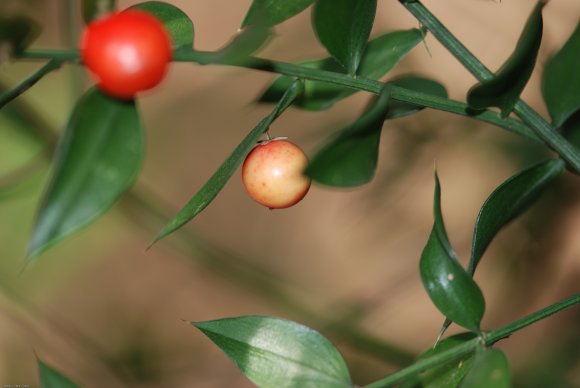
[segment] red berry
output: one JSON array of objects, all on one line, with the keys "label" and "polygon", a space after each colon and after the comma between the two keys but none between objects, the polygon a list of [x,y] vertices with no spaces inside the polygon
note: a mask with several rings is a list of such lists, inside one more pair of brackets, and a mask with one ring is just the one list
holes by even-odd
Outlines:
[{"label": "red berry", "polygon": [[287,140],[279,139],[272,139],[258,144],[247,156],[242,167],[242,179],[246,190],[252,199],[271,209],[278,209],[290,207],[302,200],[309,190],[311,180],[302,174],[308,163],[307,155],[297,146]]},{"label": "red berry", "polygon": [[114,97],[125,99],[131,99],[138,92],[150,89],[159,84],[166,74],[172,53],[171,41],[168,33],[162,23],[154,16],[146,12],[138,10],[126,10],[118,13],[114,13],[90,23],[85,29],[81,41],[81,57],[84,63],[95,77],[101,90]]}]

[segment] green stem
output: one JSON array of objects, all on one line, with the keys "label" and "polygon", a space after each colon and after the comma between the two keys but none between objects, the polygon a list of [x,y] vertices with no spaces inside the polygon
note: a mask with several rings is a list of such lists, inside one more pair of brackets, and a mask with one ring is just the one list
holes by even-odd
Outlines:
[{"label": "green stem", "polygon": [[[378,81],[362,77],[354,78],[348,75],[329,71],[308,68],[299,65],[253,57],[242,63],[231,63],[215,62],[215,53],[196,51],[190,49],[174,51],[173,60],[177,62],[194,62],[202,64],[214,64],[229,65],[276,73],[297,78],[334,84],[361,91],[379,94],[384,84]],[[532,140],[539,141],[538,136],[520,121],[508,118],[504,119],[497,112],[487,111],[473,113],[465,103],[393,86],[391,98],[398,101],[447,112],[489,123]],[[74,50],[65,51],[49,50],[29,50],[22,54],[22,58],[37,59],[55,58],[74,61],[78,60],[78,51]]]},{"label": "green stem", "polygon": [[[399,0],[402,4],[423,26],[427,28],[452,55],[473,75],[480,81],[490,80],[494,74],[474,56],[419,0]],[[580,173],[580,154],[575,148],[535,111],[521,100],[516,105],[514,111],[534,132],[540,139],[568,162],[577,173]]]},{"label": "green stem", "polygon": [[561,311],[574,306],[580,304],[580,294],[576,294],[572,296],[522,318],[498,329],[485,333],[482,337],[478,337],[463,343],[448,350],[427,358],[421,359],[409,367],[401,370],[365,386],[367,388],[382,388],[389,387],[406,380],[420,372],[430,368],[456,360],[476,350],[477,347],[484,346],[490,346],[500,340],[510,336],[511,334]]},{"label": "green stem", "polygon": [[23,93],[35,84],[40,80],[46,75],[51,72],[61,67],[62,61],[58,59],[52,59],[38,70],[20,83],[11,89],[0,95],[0,109]]}]

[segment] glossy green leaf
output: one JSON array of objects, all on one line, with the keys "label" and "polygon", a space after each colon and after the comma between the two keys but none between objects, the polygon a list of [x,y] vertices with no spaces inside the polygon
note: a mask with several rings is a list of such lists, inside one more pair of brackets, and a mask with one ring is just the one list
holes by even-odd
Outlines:
[{"label": "glossy green leaf", "polygon": [[312,20],[314,29],[319,40],[331,55],[344,66],[348,73],[354,75],[357,71],[370,35],[374,21],[377,4],[377,0],[317,0],[314,6]]},{"label": "glossy green leaf", "polygon": [[535,165],[513,176],[499,186],[488,198],[482,206],[476,221],[472,246],[472,253],[468,271],[472,275],[483,254],[497,233],[507,224],[528,209],[539,197],[542,192],[558,177],[562,174],[565,168],[565,162],[560,159],[555,160],[549,160]]},{"label": "glossy green leaf", "polygon": [[470,89],[467,98],[468,104],[475,109],[484,109],[493,106],[500,108],[502,116],[507,117],[513,109],[529,79],[533,71],[541,41],[543,24],[542,10],[546,3],[546,0],[540,0],[531,14],[512,54],[493,77],[489,80],[479,83]]},{"label": "glossy green leaf", "polygon": [[[442,84],[430,79],[413,75],[405,75],[392,80],[388,81],[389,84],[411,90],[428,94],[439,97],[446,98],[448,97],[447,90]],[[393,119],[403,117],[417,112],[425,108],[424,107],[393,100],[389,103],[389,109],[386,119]]]},{"label": "glossy green leaf", "polygon": [[369,182],[374,176],[377,164],[381,131],[387,112],[390,99],[388,91],[384,91],[381,95],[375,98],[368,109],[353,123],[344,129],[332,140],[321,149],[311,160],[305,172],[310,177],[316,182],[331,186],[342,187],[349,187],[361,185]]},{"label": "glossy green leaf", "polygon": [[[360,64],[358,74],[362,77],[373,79],[378,79],[382,77],[396,65],[403,57],[423,39],[423,33],[416,29],[391,32],[383,35],[369,42]],[[357,92],[334,84],[306,80],[304,90],[296,101],[295,106],[307,110],[318,111],[330,108],[337,102]],[[292,77],[279,76],[258,100],[263,103],[272,103],[278,101],[288,86],[292,81]],[[332,57],[300,63],[305,67],[336,72],[344,72],[344,70]]]},{"label": "glossy green leaf", "polygon": [[290,87],[271,113],[266,117],[248,134],[204,185],[160,232],[156,237],[153,242],[154,243],[177,230],[187,223],[208,206],[222,189],[245,158],[252,149],[263,134],[280,114],[282,114],[292,103],[303,87],[302,82],[297,80]]},{"label": "glossy green leaf", "polygon": [[30,242],[28,258],[32,260],[49,247],[85,226],[107,211],[131,185],[136,178],[141,166],[144,150],[144,140],[142,124],[134,101],[122,101],[106,96],[93,87],[78,101],[58,146],[54,163],[54,170],[40,207]]},{"label": "glossy green leaf", "polygon": [[32,19],[22,16],[14,16],[10,17],[2,16],[0,19],[0,45],[9,51],[8,53],[4,52],[3,54],[18,55],[36,39],[40,33],[40,26]]},{"label": "glossy green leaf", "polygon": [[300,13],[310,6],[315,0],[294,0],[290,1],[286,0],[254,0],[242,23],[242,27],[245,27],[256,24],[261,24],[269,26],[273,26],[282,22]]},{"label": "glossy green leaf", "polygon": [[79,386],[73,382],[56,370],[39,360],[38,364],[40,379],[40,388],[75,388]]},{"label": "glossy green leaf", "polygon": [[117,0],[83,0],[81,1],[83,19],[85,22],[87,24],[103,15],[105,13],[115,11]]},{"label": "glossy green leaf", "polygon": [[508,361],[504,353],[498,349],[490,348],[477,352],[471,370],[465,377],[460,386],[462,388],[508,388],[512,387]]},{"label": "glossy green leaf", "polygon": [[200,330],[229,356],[240,369],[252,382],[261,387],[309,387],[326,388],[353,387],[346,363],[338,351],[327,339],[317,332],[305,326],[290,321],[268,317],[254,316],[245,316],[204,322],[191,322],[192,325]]},{"label": "glossy green leaf", "polygon": [[194,38],[194,25],[190,18],[179,8],[165,2],[157,1],[149,1],[133,5],[132,9],[139,9],[150,13],[157,17],[164,25],[171,37],[172,43],[174,48],[190,48],[193,46]]},{"label": "glossy green leaf", "polygon": [[[470,371],[474,358],[474,353],[470,353],[459,359],[450,362],[427,370],[420,374],[421,388],[452,388],[457,387],[465,376]],[[444,339],[437,344],[436,347],[429,349],[419,356],[419,360],[438,355],[468,341],[472,340],[476,335],[472,333],[461,333]]]},{"label": "glossy green leaf", "polygon": [[560,127],[572,114],[580,109],[580,70],[580,54],[580,23],[578,23],[575,30],[565,44],[547,63],[544,69],[542,86],[543,96],[555,127]]},{"label": "glossy green leaf", "polygon": [[434,217],[435,219],[433,228],[420,260],[420,273],[423,284],[428,294],[435,305],[447,318],[459,325],[474,332],[480,332],[480,324],[485,308],[485,302],[481,291],[475,282],[460,264],[455,253],[451,247],[445,229],[441,209],[441,191],[438,177],[435,173]]}]

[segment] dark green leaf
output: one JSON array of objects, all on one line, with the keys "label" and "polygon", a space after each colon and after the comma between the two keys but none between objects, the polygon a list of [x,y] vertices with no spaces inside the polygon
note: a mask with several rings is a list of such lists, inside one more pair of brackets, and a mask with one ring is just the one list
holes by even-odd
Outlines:
[{"label": "dark green leaf", "polygon": [[313,11],[313,26],[319,40],[332,56],[345,67],[348,73],[354,75],[357,71],[373,25],[377,4],[377,0],[316,0]]},{"label": "dark green leaf", "polygon": [[245,27],[256,24],[271,26],[278,24],[301,12],[310,6],[315,0],[294,0],[290,1],[286,0],[254,0],[241,26]]},{"label": "dark green leaf", "polygon": [[575,112],[580,108],[580,69],[580,33],[580,23],[578,23],[575,30],[565,44],[547,63],[544,69],[542,88],[544,99],[555,127],[559,127]]},{"label": "dark green leaf", "polygon": [[296,80],[289,88],[283,97],[272,112],[265,118],[248,134],[212,176],[203,186],[175,216],[160,232],[153,241],[153,243],[172,233],[180,228],[192,219],[209,205],[225,185],[235,171],[255,145],[259,139],[277,117],[292,104],[297,95],[299,95],[302,89],[302,83]]},{"label": "dark green leaf", "polygon": [[434,219],[434,225],[426,246],[423,251],[420,261],[420,272],[422,281],[427,292],[436,307],[449,319],[457,324],[474,332],[480,332],[480,324],[485,308],[485,302],[481,290],[457,260],[456,254],[451,247],[445,229],[441,209],[441,191],[438,177],[435,173]]},{"label": "dark green leaf", "polygon": [[[422,388],[450,388],[457,387],[461,381],[471,368],[474,357],[474,353],[470,353],[459,359],[427,370],[420,375],[420,379]],[[419,360],[438,355],[472,339],[477,336],[472,333],[462,333],[444,339],[437,344],[435,348],[431,348],[419,356]]]},{"label": "dark green leaf", "polygon": [[[360,64],[358,73],[362,77],[374,79],[379,79],[389,71],[414,47],[423,39],[423,33],[417,29],[398,31],[385,34],[369,42]],[[332,84],[306,80],[303,94],[297,100],[294,106],[308,110],[317,111],[329,108],[337,102],[355,93],[357,91]],[[288,86],[292,81],[292,77],[282,76],[277,78],[260,98],[259,102],[272,103],[278,101]],[[301,65],[314,69],[338,72],[344,72],[343,68],[332,58],[325,58],[301,63]]]},{"label": "dark green leaf", "polygon": [[563,134],[568,141],[573,144],[576,148],[580,149],[580,111],[578,111],[566,120],[562,127]]},{"label": "dark green leaf", "polygon": [[40,379],[40,388],[75,388],[79,386],[74,383],[66,377],[59,372],[39,360],[38,364]]},{"label": "dark green leaf", "polygon": [[18,55],[36,39],[40,33],[40,26],[33,20],[23,16],[15,16],[13,17],[0,17],[0,46],[10,51],[6,53],[1,54]]},{"label": "dark green leaf", "polygon": [[190,323],[200,330],[228,355],[239,368],[252,382],[261,387],[315,387],[319,388],[334,387],[352,387],[349,372],[344,360],[338,351],[327,339],[317,332],[307,327],[290,321],[268,317],[252,316],[193,323]]},{"label": "dark green leaf", "polygon": [[379,145],[382,126],[387,113],[390,97],[386,89],[372,103],[366,112],[352,124],[341,131],[336,138],[324,146],[311,160],[305,172],[309,176],[315,181],[329,186],[350,187],[364,184],[370,181],[374,175],[377,166]]},{"label": "dark green leaf", "polygon": [[488,348],[477,353],[470,371],[465,377],[460,386],[462,388],[508,388],[512,387],[508,361],[504,353],[498,349]]},{"label": "dark green leaf", "polygon": [[46,249],[88,224],[107,211],[131,185],[137,176],[141,165],[144,151],[144,142],[142,124],[134,101],[122,101],[110,98],[93,88],[78,101],[57,149],[54,165],[54,171],[46,191],[39,211],[29,247],[29,260],[33,259]]},{"label": "dark green leaf", "polygon": [[150,13],[157,17],[164,25],[171,37],[172,43],[174,48],[190,48],[193,46],[194,38],[194,25],[190,18],[180,9],[170,4],[159,1],[149,1],[134,5],[132,8],[142,10]]},{"label": "dark green leaf", "polygon": [[528,209],[539,197],[543,190],[562,174],[566,165],[562,159],[550,160],[535,165],[513,176],[499,186],[488,198],[483,205],[476,220],[472,248],[472,253],[468,271],[472,275],[483,254],[497,233],[507,224]]},{"label": "dark green leaf", "polygon": [[[389,84],[411,90],[428,94],[439,97],[446,98],[448,97],[447,90],[442,84],[430,79],[412,75],[405,75],[387,82]],[[390,102],[388,113],[386,119],[393,119],[406,116],[422,110],[425,107],[423,107],[394,100]]]},{"label": "dark green leaf", "polygon": [[475,109],[484,109],[492,106],[499,107],[503,116],[507,117],[513,109],[529,79],[533,71],[541,41],[543,24],[542,10],[547,0],[540,0],[531,14],[512,54],[492,78],[476,85],[470,89],[467,98],[468,104]]},{"label": "dark green leaf", "polygon": [[116,8],[116,0],[82,0],[82,12],[84,20],[87,24],[103,15],[103,14],[114,11]]}]

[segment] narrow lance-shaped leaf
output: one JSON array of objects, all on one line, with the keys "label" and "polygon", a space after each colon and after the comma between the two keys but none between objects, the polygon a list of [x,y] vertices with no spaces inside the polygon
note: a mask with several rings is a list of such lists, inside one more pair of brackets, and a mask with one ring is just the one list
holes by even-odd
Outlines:
[{"label": "narrow lance-shaped leaf", "polygon": [[507,224],[528,209],[539,197],[542,192],[558,177],[562,174],[565,168],[565,162],[560,159],[555,160],[549,160],[535,165],[513,176],[499,186],[488,198],[482,206],[476,221],[472,246],[472,254],[468,269],[469,274],[473,274],[483,254],[497,233]]},{"label": "narrow lance-shaped leaf", "polygon": [[[358,73],[362,78],[378,79],[382,77],[395,66],[413,48],[423,39],[423,32],[418,29],[391,32],[378,37],[369,42],[360,63]],[[315,81],[306,80],[304,90],[297,100],[295,106],[303,109],[315,111],[327,109],[339,101],[355,93],[356,91],[338,85]],[[277,78],[259,99],[259,102],[270,103],[277,102],[292,81],[292,77],[282,76]],[[337,72],[344,72],[344,70],[332,57],[300,63],[304,66],[316,69]]]},{"label": "narrow lance-shaped leaf", "polygon": [[333,57],[344,66],[348,73],[353,75],[356,73],[373,26],[377,4],[377,0],[316,0],[313,11],[313,26],[319,40]]},{"label": "narrow lance-shaped leaf", "polygon": [[290,87],[271,113],[265,118],[251,131],[248,134],[204,185],[160,232],[155,238],[153,243],[161,239],[179,229],[207,207],[222,189],[265,131],[266,131],[276,118],[290,106],[296,97],[300,93],[303,86],[301,81],[296,80]]},{"label": "narrow lance-shaped leaf", "polygon": [[549,112],[555,127],[560,127],[572,114],[580,109],[580,70],[580,54],[580,23],[578,23],[575,30],[565,44],[547,63],[544,69],[542,87],[543,95]]},{"label": "narrow lance-shaped leaf", "polygon": [[426,246],[423,251],[420,261],[420,275],[426,291],[437,308],[449,319],[457,324],[474,332],[480,332],[480,324],[485,308],[485,302],[481,291],[477,285],[456,259],[456,255],[448,240],[443,221],[441,209],[441,193],[439,179],[435,173],[434,216],[435,220],[433,228]]},{"label": "narrow lance-shaped leaf", "polygon": [[388,88],[384,88],[380,96],[374,99],[369,108],[353,123],[341,131],[337,137],[322,148],[311,160],[305,172],[310,177],[317,182],[331,186],[350,187],[364,184],[370,181],[374,175],[377,164],[381,131],[388,109],[390,99]]},{"label": "narrow lance-shaped leaf", "polygon": [[40,384],[40,388],[75,388],[79,386],[53,368],[47,365],[39,360],[38,363]]},{"label": "narrow lance-shaped leaf", "polygon": [[87,24],[101,16],[107,12],[111,12],[115,10],[117,1],[115,0],[82,0],[82,13],[84,22]]},{"label": "narrow lance-shaped leaf", "polygon": [[[466,355],[461,358],[427,370],[420,375],[421,388],[442,388],[457,387],[461,381],[470,370],[474,359],[474,352]],[[477,336],[472,333],[461,333],[444,339],[437,344],[434,348],[431,348],[419,356],[419,360],[421,360],[436,356],[455,347],[471,340]]]},{"label": "narrow lance-shaped leaf", "polygon": [[470,89],[467,98],[468,104],[475,109],[484,109],[493,106],[500,107],[502,116],[507,117],[513,109],[529,79],[533,71],[541,41],[543,24],[542,10],[547,0],[540,0],[531,14],[512,54],[492,78],[476,85]]},{"label": "narrow lance-shaped leaf", "polygon": [[171,37],[172,44],[174,48],[190,48],[193,46],[194,38],[194,25],[190,18],[179,8],[165,2],[157,1],[149,1],[137,4],[132,7],[134,9],[139,9],[150,13],[157,17],[164,25]]},{"label": "narrow lance-shaped leaf", "polygon": [[191,322],[192,325],[200,330],[229,356],[236,365],[252,382],[261,387],[306,387],[329,388],[352,387],[349,371],[344,360],[338,351],[327,339],[317,332],[305,326],[290,321],[268,317],[256,316],[246,316],[203,322]]},{"label": "narrow lance-shaped leaf", "polygon": [[78,101],[58,146],[55,158],[53,173],[41,204],[31,238],[28,257],[31,261],[43,251],[93,221],[108,210],[131,185],[137,176],[141,166],[144,150],[144,140],[142,124],[134,101],[122,101],[110,98],[93,87]]},{"label": "narrow lance-shaped leaf", "polygon": [[488,348],[480,351],[476,355],[471,369],[462,382],[459,388],[508,388],[512,387],[507,356],[499,349]]},{"label": "narrow lance-shaped leaf", "polygon": [[254,0],[242,23],[242,27],[245,27],[256,24],[263,24],[269,26],[273,26],[282,22],[300,13],[310,6],[315,0],[294,0],[290,1],[286,0]]}]

